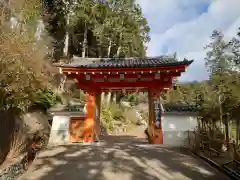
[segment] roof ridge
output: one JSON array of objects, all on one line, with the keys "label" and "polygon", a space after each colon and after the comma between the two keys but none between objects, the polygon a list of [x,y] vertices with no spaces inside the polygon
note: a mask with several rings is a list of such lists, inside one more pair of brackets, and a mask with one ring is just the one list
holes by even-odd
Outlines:
[{"label": "roof ridge", "polygon": [[142,67],[140,68],[149,67],[164,66],[185,65],[189,65],[194,61],[189,61],[185,59],[183,60],[185,61],[178,61],[175,57],[167,56],[144,57],[134,57],[118,58],[114,57],[110,58],[84,58],[75,56],[71,59],[74,60],[70,63],[62,64],[59,66],[64,67],[72,67],[93,68],[133,68]]}]

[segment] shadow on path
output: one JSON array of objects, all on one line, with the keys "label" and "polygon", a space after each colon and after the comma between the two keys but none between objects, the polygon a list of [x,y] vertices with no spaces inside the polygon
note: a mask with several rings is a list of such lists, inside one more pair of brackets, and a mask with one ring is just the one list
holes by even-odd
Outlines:
[{"label": "shadow on path", "polygon": [[211,167],[201,160],[190,155],[186,149],[182,148],[167,147],[161,146],[148,145],[144,139],[138,139],[132,136],[107,136],[100,145],[67,145],[49,148],[39,154],[37,158],[26,174],[21,177],[20,180],[91,180],[160,180],[205,180],[203,179],[213,180],[217,179],[222,180],[226,180],[225,176]]}]

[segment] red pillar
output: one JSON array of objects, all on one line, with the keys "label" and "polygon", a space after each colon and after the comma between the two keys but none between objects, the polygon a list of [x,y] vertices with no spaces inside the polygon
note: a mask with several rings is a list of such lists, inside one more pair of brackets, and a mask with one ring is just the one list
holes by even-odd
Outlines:
[{"label": "red pillar", "polygon": [[94,128],[95,122],[96,104],[96,92],[94,91],[88,90],[86,93],[86,118],[84,122],[84,138],[83,138],[85,143],[90,143],[94,141]]},{"label": "red pillar", "polygon": [[161,122],[160,127],[157,127],[155,123],[156,123],[156,116],[155,111],[154,100],[158,100],[160,103],[160,92],[156,90],[152,89],[149,89],[148,93],[149,93],[148,99],[149,107],[149,122],[148,126],[149,138],[149,143],[154,144],[163,144],[163,140],[162,123],[162,119]]},{"label": "red pillar", "polygon": [[95,135],[95,140],[99,141],[100,139],[101,128],[100,123],[101,125],[100,120],[101,104],[101,91],[98,91],[96,94],[96,106],[95,121],[94,131]]}]

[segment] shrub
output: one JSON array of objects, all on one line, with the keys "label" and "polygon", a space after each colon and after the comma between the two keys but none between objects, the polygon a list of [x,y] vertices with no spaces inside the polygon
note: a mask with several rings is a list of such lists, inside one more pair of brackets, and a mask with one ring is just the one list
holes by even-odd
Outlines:
[{"label": "shrub", "polygon": [[124,117],[123,112],[124,114],[124,109],[118,105],[116,104],[103,104],[101,110],[101,124],[107,131],[112,132],[116,123],[119,122],[120,122],[124,123],[126,120]]},{"label": "shrub", "polygon": [[131,106],[137,105],[138,104],[138,100],[137,95],[136,93],[128,93],[130,94],[126,94],[123,99],[128,102],[129,102]]},{"label": "shrub", "polygon": [[50,89],[46,88],[47,89],[39,89],[35,94],[35,98],[34,98],[35,103],[33,104],[38,105],[39,105],[45,109],[47,110],[48,109],[54,105],[58,102],[61,102],[61,98],[57,93]]}]

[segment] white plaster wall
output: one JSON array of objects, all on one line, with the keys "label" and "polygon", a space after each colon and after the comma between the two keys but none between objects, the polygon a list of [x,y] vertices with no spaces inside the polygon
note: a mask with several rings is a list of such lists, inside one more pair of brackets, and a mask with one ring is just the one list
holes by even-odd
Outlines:
[{"label": "white plaster wall", "polygon": [[164,118],[162,123],[163,129],[163,144],[167,145],[182,146],[186,145],[188,136],[188,131],[193,131],[197,126],[197,118],[189,115],[183,115],[179,114],[173,115],[166,115],[165,113]]},{"label": "white plaster wall", "polygon": [[49,144],[53,145],[60,144],[64,144],[69,143],[69,127],[70,117],[68,116],[53,116],[53,119],[51,131],[49,140]]}]

